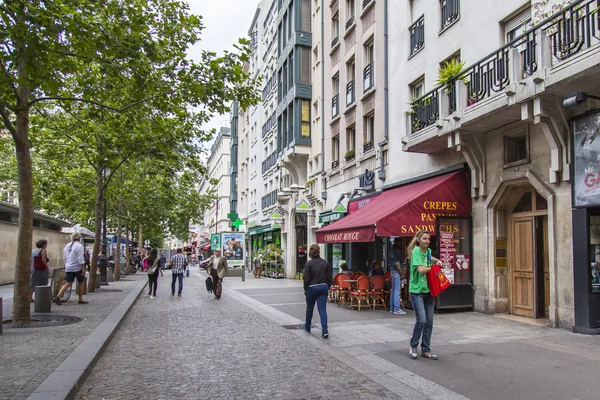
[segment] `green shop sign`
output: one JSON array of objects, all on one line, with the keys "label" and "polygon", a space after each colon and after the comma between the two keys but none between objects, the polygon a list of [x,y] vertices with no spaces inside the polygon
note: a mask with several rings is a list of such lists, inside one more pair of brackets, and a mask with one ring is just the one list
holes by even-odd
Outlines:
[{"label": "green shop sign", "polygon": [[321,213],[319,216],[319,223],[330,223],[340,219],[344,217],[346,213],[340,212],[327,212],[325,213]]},{"label": "green shop sign", "polygon": [[274,231],[279,229],[279,227],[275,228],[275,227],[270,225],[267,225],[256,228],[253,228],[249,230],[248,235],[254,235],[262,233]]}]

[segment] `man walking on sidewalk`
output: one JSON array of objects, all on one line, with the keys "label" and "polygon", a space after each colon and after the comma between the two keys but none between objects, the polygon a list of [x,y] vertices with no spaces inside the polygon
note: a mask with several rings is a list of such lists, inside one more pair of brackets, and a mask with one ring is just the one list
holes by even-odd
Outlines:
[{"label": "man walking on sidewalk", "polygon": [[402,256],[401,239],[397,236],[394,240],[393,244],[388,253],[388,262],[390,266],[391,277],[391,281],[390,307],[390,311],[397,315],[402,315],[406,314],[406,311],[402,310],[400,304],[400,298],[402,274],[402,265],[404,261]]},{"label": "man walking on sidewalk", "polygon": [[213,292],[215,295],[215,299],[220,299],[222,292],[222,281],[224,277],[228,274],[228,266],[226,257],[221,256],[221,250],[217,249],[214,254],[209,260],[207,264],[207,273],[212,277],[213,283]]},{"label": "man walking on sidewalk", "polygon": [[186,267],[188,263],[187,258],[182,252],[182,248],[177,248],[177,254],[172,257],[170,262],[172,269],[172,274],[171,293],[173,297],[175,294],[175,285],[177,279],[178,281],[178,295],[180,298],[182,293],[183,287],[183,275],[185,271]]},{"label": "man walking on sidewalk", "polygon": [[79,304],[87,304],[88,302],[83,300],[83,295],[85,283],[85,270],[84,247],[80,242],[81,238],[81,233],[76,231],[71,236],[71,242],[64,247],[63,254],[65,262],[66,283],[61,287],[57,295],[52,299],[57,305],[61,305],[62,303],[60,299],[63,294],[73,283],[76,278],[79,285]]},{"label": "man walking on sidewalk", "polygon": [[259,278],[261,277],[262,263],[262,254],[259,254],[258,257],[255,258],[254,263],[254,277],[258,279]]}]

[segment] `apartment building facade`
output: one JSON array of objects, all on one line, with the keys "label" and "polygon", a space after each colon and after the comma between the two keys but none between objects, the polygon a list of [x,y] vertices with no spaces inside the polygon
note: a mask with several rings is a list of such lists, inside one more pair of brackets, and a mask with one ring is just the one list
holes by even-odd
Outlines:
[{"label": "apartment building facade", "polygon": [[[325,28],[323,45],[325,49],[324,65],[325,75],[323,80],[325,108],[324,118],[325,136],[323,153],[325,162],[327,199],[323,212],[318,215],[322,226],[343,217],[351,201],[362,197],[361,205],[367,204],[370,196],[380,190],[386,181],[386,171],[388,162],[387,127],[386,52],[385,29],[386,10],[384,1],[337,0],[325,2],[324,9]],[[375,260],[375,253],[380,254],[383,246],[381,239],[373,243],[345,243],[327,244],[326,249],[327,256],[333,264],[334,272],[338,271],[340,260],[346,260],[354,269],[368,269],[369,260]]]},{"label": "apartment building facade", "polygon": [[[390,134],[390,149],[397,149],[390,161],[391,180],[398,181],[464,163],[469,179],[472,214],[471,281],[474,310],[491,313],[507,313],[530,318],[547,319],[550,326],[573,328],[581,333],[600,329],[600,279],[594,273],[596,242],[600,242],[594,229],[597,198],[585,177],[593,173],[595,166],[590,153],[596,154],[592,140],[576,131],[577,121],[584,121],[591,136],[598,125],[594,120],[599,103],[587,96],[599,95],[598,55],[600,51],[599,30],[595,10],[600,4],[596,1],[521,1],[415,0],[390,4],[390,74],[390,108],[400,112],[403,120]],[[585,202],[579,206],[573,194],[580,186]],[[562,102],[574,93],[580,93],[566,106]],[[574,144],[574,137],[579,134],[581,139]],[[452,72],[452,64],[460,66]]]},{"label": "apartment building facade", "polygon": [[209,179],[217,179],[214,188],[217,198],[214,204],[205,212],[204,219],[204,226],[208,227],[210,233],[212,234],[230,230],[230,222],[228,216],[230,209],[230,191],[231,187],[230,174],[231,159],[230,154],[231,129],[228,127],[221,127],[210,150],[208,161],[208,173]]}]

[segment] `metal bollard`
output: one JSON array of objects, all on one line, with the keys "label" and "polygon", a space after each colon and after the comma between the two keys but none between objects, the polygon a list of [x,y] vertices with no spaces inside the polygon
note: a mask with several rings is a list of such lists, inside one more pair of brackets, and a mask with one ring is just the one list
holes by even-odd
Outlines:
[{"label": "metal bollard", "polygon": [[96,274],[95,289],[100,289],[100,283],[101,277],[100,273],[98,273]]},{"label": "metal bollard", "polygon": [[107,282],[114,282],[114,271],[113,271],[109,269],[107,273]]},{"label": "metal bollard", "polygon": [[35,289],[34,308],[34,312],[39,313],[51,312],[52,294],[52,286],[36,286]]},{"label": "metal bollard", "polygon": [[[88,279],[87,274],[84,281],[84,289],[83,294],[86,295],[87,293],[87,287]],[[79,289],[80,287],[77,281],[75,279],[75,283],[74,281],[73,286],[75,286],[76,290],[76,294],[79,294]]]}]

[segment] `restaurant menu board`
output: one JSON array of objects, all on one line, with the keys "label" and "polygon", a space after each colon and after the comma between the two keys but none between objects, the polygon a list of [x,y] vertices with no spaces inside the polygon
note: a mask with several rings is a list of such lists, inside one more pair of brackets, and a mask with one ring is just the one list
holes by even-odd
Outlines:
[{"label": "restaurant menu board", "polygon": [[455,253],[454,232],[439,232],[440,238],[440,259],[443,263],[442,268],[444,273],[452,285],[454,283],[454,275]]}]

